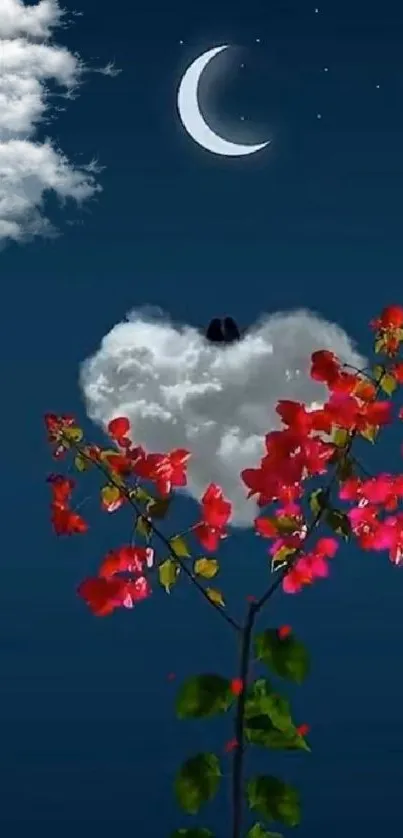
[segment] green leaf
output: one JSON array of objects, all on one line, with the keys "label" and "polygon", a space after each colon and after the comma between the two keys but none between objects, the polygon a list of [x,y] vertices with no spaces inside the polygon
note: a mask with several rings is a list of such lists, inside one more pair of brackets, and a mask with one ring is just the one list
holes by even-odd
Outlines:
[{"label": "green leaf", "polygon": [[383,366],[379,365],[375,365],[372,370],[372,374],[376,382],[379,383],[385,372],[385,368]]},{"label": "green leaf", "polygon": [[112,506],[120,500],[121,494],[119,488],[111,484],[108,484],[101,489],[101,502],[105,507]]},{"label": "green leaf", "polygon": [[211,602],[212,602],[216,605],[223,607],[225,606],[225,604],[222,593],[218,590],[214,588],[208,587],[206,589],[206,593]]},{"label": "green leaf", "polygon": [[280,569],[287,564],[289,560],[296,552],[296,548],[288,547],[284,545],[271,557],[271,571],[274,572]]},{"label": "green leaf", "polygon": [[275,629],[269,629],[264,632],[256,636],[254,644],[256,657],[272,670],[275,674],[279,676],[295,682],[299,684],[303,682],[309,671],[309,658],[308,653],[303,644],[296,639],[293,633],[282,639],[279,637]]},{"label": "green leaf", "polygon": [[387,372],[382,378],[380,382],[380,386],[384,393],[390,396],[394,393],[397,387],[397,382],[393,375]]},{"label": "green leaf", "polygon": [[332,441],[336,446],[340,448],[344,448],[350,437],[349,431],[343,428],[338,427],[334,427],[332,431]]},{"label": "green leaf", "polygon": [[247,691],[245,702],[245,731],[246,737],[251,744],[274,749],[297,750],[311,751],[305,740],[297,731],[291,717],[290,705],[288,700],[274,692],[270,684],[267,680],[260,678],[250,685]]},{"label": "green leaf", "polygon": [[250,718],[245,726],[245,735],[249,743],[255,745],[275,750],[304,750],[309,752],[310,749],[304,738],[298,733],[294,726],[286,731],[279,730],[273,724],[268,715],[258,715]]},{"label": "green leaf", "polygon": [[379,430],[379,426],[375,426],[367,425],[364,430],[360,431],[360,436],[373,444],[377,437]]},{"label": "green leaf", "polygon": [[374,346],[375,354],[381,354],[383,350],[386,345],[385,342],[384,338],[381,336],[382,337],[376,338]]},{"label": "green leaf", "polygon": [[75,456],[74,463],[75,467],[79,472],[83,472],[87,470],[91,467],[92,463],[87,459],[79,453]]},{"label": "green leaf", "polygon": [[110,458],[116,456],[120,457],[120,452],[116,449],[104,449],[100,452],[99,456],[101,461],[104,462],[110,460]]},{"label": "green leaf", "polygon": [[175,780],[175,790],[179,805],[187,812],[191,814],[197,814],[203,803],[210,801],[214,797],[217,792],[221,775],[221,771],[219,761],[217,757],[214,753],[201,753],[186,761],[179,770]]},{"label": "green leaf", "polygon": [[218,573],[219,567],[218,561],[215,559],[209,559],[204,557],[195,561],[194,568],[194,573],[206,579],[210,579],[214,577]]},{"label": "green leaf", "polygon": [[276,832],[267,831],[262,825],[261,823],[256,823],[247,834],[247,838],[283,838],[283,836]]},{"label": "green leaf", "polygon": [[280,535],[289,535],[293,533],[300,528],[300,527],[295,517],[289,516],[281,516],[276,518],[274,522]]},{"label": "green leaf", "polygon": [[319,514],[322,510],[326,508],[327,503],[326,492],[322,489],[317,489],[310,494],[309,499],[309,505],[312,512],[315,516]]},{"label": "green leaf", "polygon": [[177,580],[180,570],[180,568],[177,563],[172,559],[166,559],[163,563],[159,565],[158,570],[159,579],[161,586],[165,588],[166,591],[169,595],[170,590]]},{"label": "green leaf", "polygon": [[146,507],[148,516],[152,519],[163,519],[166,515],[168,511],[171,500],[171,496],[166,498],[153,498],[148,502]]},{"label": "green leaf", "polygon": [[211,717],[219,713],[226,712],[233,702],[235,698],[231,691],[229,680],[218,675],[212,674],[205,674],[188,679],[182,686],[177,697],[176,704],[176,714],[179,719],[183,719],[207,717]]},{"label": "green leaf", "polygon": [[330,509],[326,511],[325,521],[335,534],[340,535],[346,540],[348,540],[351,534],[351,526],[347,514],[339,510],[334,509]]},{"label": "green leaf", "polygon": [[191,554],[190,554],[187,546],[185,541],[182,536],[176,536],[171,539],[169,543],[176,556],[182,558],[189,558]]},{"label": "green leaf", "polygon": [[[214,838],[213,834],[210,829],[204,828],[199,828],[183,828],[175,830],[171,835],[171,838]],[[281,836],[278,837],[281,838]]]},{"label": "green leaf", "polygon": [[245,700],[245,720],[261,715],[267,715],[271,721],[274,727],[281,731],[286,731],[293,728],[290,705],[289,701],[274,691],[269,682],[263,678],[259,678],[248,687]]},{"label": "green leaf", "polygon": [[152,534],[152,526],[150,522],[143,516],[139,515],[136,522],[136,532],[144,537],[145,539],[149,540]]},{"label": "green leaf", "polygon": [[301,817],[299,795],[298,791],[293,787],[272,776],[256,776],[247,782],[247,797],[250,808],[257,811],[268,821],[278,821],[290,827],[297,826],[300,822]]},{"label": "green leaf", "polygon": [[63,431],[63,436],[70,442],[75,443],[79,443],[83,438],[83,430],[77,426],[70,427],[66,427]]},{"label": "green leaf", "polygon": [[136,486],[135,488],[131,489],[129,493],[129,497],[141,503],[147,503],[155,499],[145,490],[140,486]]}]

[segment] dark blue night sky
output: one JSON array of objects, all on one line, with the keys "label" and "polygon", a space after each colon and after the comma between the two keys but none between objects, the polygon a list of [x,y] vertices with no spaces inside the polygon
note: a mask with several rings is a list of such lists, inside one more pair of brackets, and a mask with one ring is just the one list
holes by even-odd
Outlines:
[{"label": "dark blue night sky", "polygon": [[[74,163],[96,157],[104,170],[97,176],[103,190],[80,210],[70,200],[62,207],[50,192],[43,209],[62,234],[55,240],[7,241],[0,254],[2,288],[1,369],[3,404],[1,507],[3,512],[0,597],[1,701],[1,825],[5,838],[18,838],[39,827],[42,838],[95,835],[106,838],[121,828],[138,838],[161,838],[186,821],[175,807],[171,788],[174,771],[186,755],[222,744],[231,736],[226,722],[188,725],[174,721],[173,704],[176,684],[166,677],[171,670],[180,679],[194,672],[219,669],[232,678],[236,664],[231,635],[186,586],[168,598],[161,591],[131,614],[123,610],[107,620],[95,620],[75,595],[76,584],[98,564],[120,524],[95,514],[89,536],[58,541],[50,529],[46,475],[52,467],[41,418],[47,410],[86,416],[77,380],[79,365],[129,309],[146,304],[159,305],[176,320],[199,327],[226,310],[246,326],[263,312],[306,307],[339,324],[356,342],[363,355],[372,349],[368,322],[384,305],[401,301],[403,158],[403,9],[397,0],[375,4],[356,0],[318,0],[319,12],[307,0],[183,3],[78,0],[72,4],[81,13],[55,39],[95,67],[114,59],[121,73],[114,78],[89,73],[79,93],[52,122],[39,124],[37,140],[49,135]],[[403,678],[401,656],[403,577],[384,555],[343,548],[329,579],[297,597],[278,597],[265,621],[291,623],[312,651],[313,674],[305,685],[292,692],[297,719],[310,723],[312,755],[280,757],[269,751],[261,764],[301,787],[305,808],[300,838],[398,835],[401,819]],[[271,151],[244,161],[220,158],[198,148],[181,129],[175,109],[175,90],[186,65],[203,50],[220,43],[240,44],[245,68],[235,66],[215,95],[214,109],[242,140],[242,130],[259,140],[273,134]],[[227,595],[237,597],[246,574],[252,593],[264,585],[263,547],[245,531],[222,550],[239,569],[228,576]],[[372,454],[373,467],[398,469],[399,433],[393,430]],[[198,820],[225,837],[228,789]],[[5,136],[0,116],[0,151]],[[0,161],[0,182],[8,176]]]}]

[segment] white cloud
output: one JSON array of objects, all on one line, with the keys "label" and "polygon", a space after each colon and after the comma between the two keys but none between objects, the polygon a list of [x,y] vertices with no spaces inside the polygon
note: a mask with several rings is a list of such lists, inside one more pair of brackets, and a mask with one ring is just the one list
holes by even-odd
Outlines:
[{"label": "white cloud", "polygon": [[[57,96],[67,99],[72,97],[87,69],[78,55],[61,46],[50,43],[54,29],[63,25],[64,13],[57,0],[41,0],[35,5],[26,6],[21,0],[0,0],[0,245],[8,240],[22,242],[34,236],[54,235],[55,231],[45,213],[44,200],[50,190],[62,200],[71,199],[79,203],[93,196],[101,188],[96,180],[97,169],[93,162],[88,165],[75,166],[48,138],[42,141],[37,138],[38,127],[45,122],[49,123],[56,94],[50,91],[49,84],[60,86],[64,91]],[[111,64],[96,71],[113,76],[116,72]]]},{"label": "white cloud", "polygon": [[151,451],[167,451],[175,447],[188,447],[193,455],[189,465],[189,494],[199,499],[207,484],[212,481],[219,483],[234,505],[234,522],[239,526],[249,526],[255,514],[255,503],[246,500],[246,491],[238,476],[243,468],[257,465],[263,451],[263,436],[279,424],[274,409],[279,398],[300,400],[308,404],[321,400],[325,391],[309,378],[310,355],[314,351],[323,347],[335,351],[343,361],[359,366],[365,365],[346,333],[339,327],[306,310],[267,315],[251,329],[239,343],[222,347],[208,343],[195,328],[173,325],[168,319],[149,310],[131,311],[126,321],[115,326],[104,338],[98,351],[81,366],[81,382],[89,417],[104,428],[112,417],[124,415],[131,419],[133,440]]}]

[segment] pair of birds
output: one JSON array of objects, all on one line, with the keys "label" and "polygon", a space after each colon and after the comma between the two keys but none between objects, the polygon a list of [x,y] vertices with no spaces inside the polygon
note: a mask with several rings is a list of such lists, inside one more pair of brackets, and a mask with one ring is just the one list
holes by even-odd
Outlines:
[{"label": "pair of birds", "polygon": [[230,317],[226,317],[224,318],[215,318],[211,320],[205,335],[208,341],[216,343],[231,343],[241,339],[241,333],[235,321]]}]

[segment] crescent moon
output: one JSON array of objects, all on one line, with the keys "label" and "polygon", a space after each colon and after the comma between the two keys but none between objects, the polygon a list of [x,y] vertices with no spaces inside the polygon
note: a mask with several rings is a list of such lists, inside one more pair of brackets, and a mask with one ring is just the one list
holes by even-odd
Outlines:
[{"label": "crescent moon", "polygon": [[198,86],[203,72],[212,59],[221,52],[229,48],[229,45],[224,45],[208,50],[193,61],[186,70],[179,85],[177,99],[177,105],[180,118],[185,129],[195,142],[209,151],[218,155],[227,156],[244,156],[258,152],[270,144],[271,140],[255,145],[245,145],[232,142],[223,138],[212,130],[205,120],[200,110],[198,98]]}]

